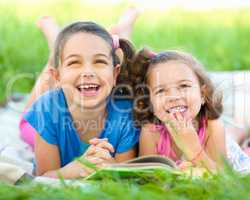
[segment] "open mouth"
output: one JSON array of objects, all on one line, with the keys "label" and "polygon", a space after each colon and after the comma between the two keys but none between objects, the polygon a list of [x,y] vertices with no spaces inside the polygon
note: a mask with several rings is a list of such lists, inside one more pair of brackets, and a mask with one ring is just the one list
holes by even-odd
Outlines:
[{"label": "open mouth", "polygon": [[98,92],[101,86],[99,84],[95,84],[91,83],[88,84],[84,83],[86,84],[81,84],[76,87],[81,94],[85,96],[93,96],[97,95]]},{"label": "open mouth", "polygon": [[167,113],[182,113],[186,112],[188,107],[186,106],[174,106],[176,107],[172,107],[166,110]]}]

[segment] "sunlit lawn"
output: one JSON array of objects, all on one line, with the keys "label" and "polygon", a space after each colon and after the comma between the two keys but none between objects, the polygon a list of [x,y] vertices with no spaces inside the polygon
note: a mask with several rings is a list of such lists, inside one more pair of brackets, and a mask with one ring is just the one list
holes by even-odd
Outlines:
[{"label": "sunlit lawn", "polygon": [[[249,69],[250,57],[249,55],[250,51],[249,39],[250,33],[250,10],[224,10],[195,12],[179,10],[166,11],[146,10],[140,17],[136,23],[132,39],[137,48],[145,46],[151,47],[156,51],[167,49],[178,49],[185,50],[192,53],[202,61],[209,70],[236,70]],[[93,20],[107,27],[115,23],[119,16],[127,7],[127,3],[116,4],[113,7],[109,5],[90,5],[78,0],[72,1],[54,1],[50,4],[48,0],[33,3],[38,1],[31,1],[24,3],[21,1],[13,0],[12,3],[0,3],[0,77],[0,101],[4,99],[13,89],[12,84],[13,82],[15,91],[28,92],[31,88],[37,75],[45,64],[48,56],[48,50],[46,42],[41,32],[35,25],[36,20],[41,16],[46,15],[52,15],[63,26],[74,20]]]},{"label": "sunlit lawn", "polygon": [[[195,12],[179,10],[163,11],[150,10],[142,14],[136,24],[132,39],[137,48],[145,46],[151,47],[156,51],[167,49],[179,49],[189,51],[199,58],[209,70],[246,70],[250,68],[250,47],[249,43],[250,31],[250,10],[226,10]],[[13,91],[28,92],[31,88],[37,75],[45,64],[48,56],[48,50],[46,42],[42,34],[35,25],[36,20],[41,16],[48,15],[54,16],[62,26],[74,20],[93,20],[107,27],[115,23],[118,17],[126,8],[126,3],[120,4],[113,7],[82,4],[78,0],[72,1],[54,1],[50,4],[47,0],[42,3],[23,4],[16,0],[7,4],[0,1],[0,102]],[[84,189],[76,187],[64,186],[58,188],[30,185],[15,187],[7,185],[0,185],[0,200],[17,199],[30,199],[34,200],[51,199],[141,199],[186,199],[249,199],[250,193],[250,178],[236,175],[229,171],[227,173],[216,176],[211,176],[200,179],[177,179],[167,176],[165,180],[161,182],[138,185],[133,182],[115,182],[111,181],[97,182],[92,182],[90,187]]]},{"label": "sunlit lawn", "polygon": [[226,168],[226,171],[222,172],[217,175],[213,175],[209,174],[205,175],[201,178],[193,177],[189,175],[185,175],[178,176],[166,173],[156,173],[154,181],[140,181],[140,184],[132,180],[129,181],[116,179],[117,180],[109,180],[82,182],[81,187],[76,185],[68,184],[55,185],[55,184],[44,186],[35,185],[34,183],[21,185],[22,186],[12,186],[0,183],[0,200],[28,199],[37,200],[54,200],[58,199],[62,200],[67,199],[73,200],[88,199],[95,200],[93,199],[111,200],[115,199],[124,200],[160,200],[160,199],[164,200],[169,199],[173,200],[177,199],[190,200],[206,200],[217,199],[222,200],[249,199],[250,191],[250,176],[242,176],[232,173],[232,170]]}]

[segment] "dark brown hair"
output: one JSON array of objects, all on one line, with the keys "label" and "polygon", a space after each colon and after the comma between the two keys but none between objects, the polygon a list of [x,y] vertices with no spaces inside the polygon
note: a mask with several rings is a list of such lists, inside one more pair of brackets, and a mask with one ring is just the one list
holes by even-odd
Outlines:
[{"label": "dark brown hair", "polygon": [[[101,38],[109,44],[111,48],[111,52],[113,63],[114,66],[118,64],[122,65],[121,66],[121,71],[117,79],[117,85],[122,84],[128,84],[129,77],[128,76],[128,68],[134,55],[135,51],[132,43],[127,40],[123,39],[119,39],[119,46],[122,50],[124,55],[122,63],[121,62],[115,52],[116,50],[112,37],[103,27],[93,22],[90,22],[87,21],[83,22],[76,22],[69,25],[64,28],[59,34],[56,40],[52,60],[54,67],[57,68],[59,67],[62,53],[64,47],[66,43],[72,35],[82,32],[83,33],[88,33],[93,34]],[[119,88],[119,93],[124,94],[122,93],[126,93],[126,88],[122,87]]]},{"label": "dark brown hair", "polygon": [[175,51],[167,51],[156,54],[148,49],[144,48],[137,53],[134,58],[133,63],[130,68],[131,78],[132,83],[135,97],[134,104],[134,117],[138,124],[142,125],[146,123],[160,123],[160,121],[154,116],[152,106],[150,102],[150,91],[148,87],[147,75],[149,67],[161,63],[165,63],[171,61],[177,61],[186,64],[194,72],[198,79],[200,86],[205,86],[205,91],[203,95],[205,102],[202,106],[199,114],[204,113],[205,117],[211,120],[219,118],[221,114],[223,109],[222,102],[222,97],[221,93],[216,93],[215,88],[212,82],[205,71],[201,63],[195,58],[191,55],[183,52]]}]

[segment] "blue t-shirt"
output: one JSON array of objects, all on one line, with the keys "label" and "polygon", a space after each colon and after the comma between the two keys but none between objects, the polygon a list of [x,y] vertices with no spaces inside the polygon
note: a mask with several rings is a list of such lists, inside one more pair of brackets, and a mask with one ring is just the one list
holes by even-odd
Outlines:
[{"label": "blue t-shirt", "polygon": [[[75,159],[75,158],[80,156],[85,152],[89,145],[81,140],[75,128],[71,114],[70,114],[64,93],[62,89],[57,89],[55,90],[49,91],[42,95],[32,106],[24,116],[24,117],[30,124],[40,135],[44,140],[50,144],[57,145],[59,149],[61,162],[62,167]],[[139,135],[139,130],[134,127],[132,116],[132,102],[128,100],[113,100],[108,97],[107,108],[107,116],[105,122],[104,129],[100,132],[99,138],[108,138],[109,143],[111,143],[115,149],[115,153],[123,153],[133,148],[138,143]]]}]

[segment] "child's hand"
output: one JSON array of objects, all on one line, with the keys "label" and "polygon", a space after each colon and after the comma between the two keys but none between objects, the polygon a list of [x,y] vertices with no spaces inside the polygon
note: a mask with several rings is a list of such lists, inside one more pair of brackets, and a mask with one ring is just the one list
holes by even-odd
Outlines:
[{"label": "child's hand", "polygon": [[178,166],[179,169],[183,171],[184,171],[192,167],[193,167],[193,163],[188,161],[182,161]]},{"label": "child's hand", "polygon": [[192,160],[201,151],[202,147],[200,143],[198,135],[192,123],[192,119],[180,113],[170,113],[167,117],[165,124],[174,141],[176,145],[184,154],[188,160]]},{"label": "child's hand", "polygon": [[109,143],[107,138],[100,139],[98,138],[94,138],[90,140],[89,139],[89,143],[92,145],[94,145],[105,149],[112,153],[114,153],[114,149],[112,145]]},{"label": "child's hand", "polygon": [[109,144],[107,139],[99,139],[95,138],[89,141],[89,142],[91,145],[86,151],[83,156],[84,158],[97,165],[97,167],[103,167],[107,165],[115,162],[114,158],[109,154],[114,152],[114,148],[113,147],[110,143]]},{"label": "child's hand", "polygon": [[[71,162],[70,163],[63,167],[58,170],[52,171],[46,172],[48,173],[43,174],[43,176],[54,178],[59,178],[60,176],[65,178],[68,179],[73,179],[82,177],[86,177],[87,176],[93,172],[94,172],[94,169],[92,169],[84,165],[79,161],[77,160],[75,160]],[[85,158],[86,159],[94,164],[98,165],[98,160],[89,159]]]},{"label": "child's hand", "polygon": [[96,157],[100,159],[108,161],[113,159],[112,158],[112,157],[109,151],[108,150],[98,146],[92,145],[86,150],[86,151],[83,156],[83,157],[87,158],[85,157]]},{"label": "child's hand", "polygon": [[101,168],[107,166],[107,162],[104,160],[100,158],[93,156],[84,156],[84,159],[91,163],[95,165],[95,168],[90,167],[87,165],[86,165],[79,160],[75,160],[70,163],[64,167],[59,170],[59,174],[60,172],[65,175],[69,178],[74,178],[85,177],[89,175],[95,171],[97,167],[98,168]]}]

